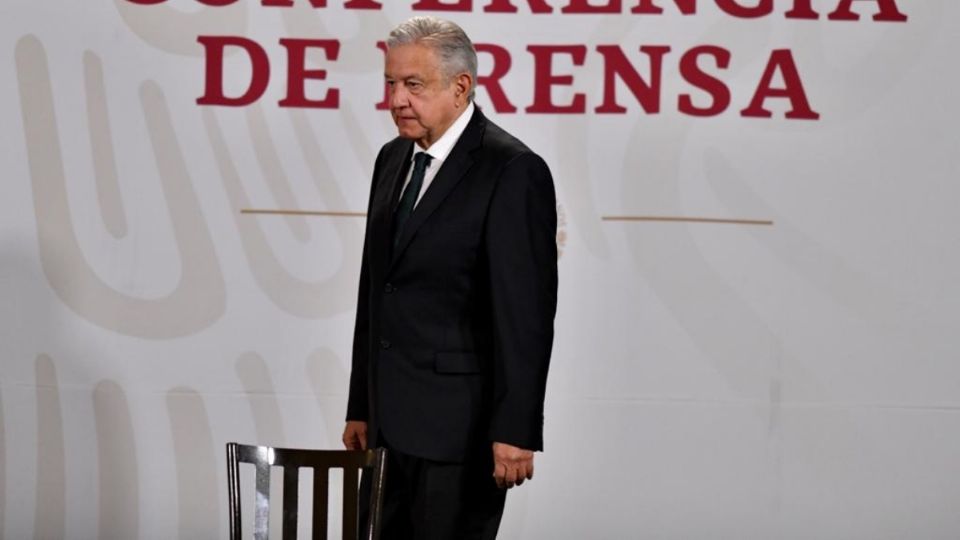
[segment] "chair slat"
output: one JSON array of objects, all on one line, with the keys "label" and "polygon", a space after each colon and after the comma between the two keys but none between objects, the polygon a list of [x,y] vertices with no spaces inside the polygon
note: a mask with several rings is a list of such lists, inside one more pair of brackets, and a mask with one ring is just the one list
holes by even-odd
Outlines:
[{"label": "chair slat", "polygon": [[254,516],[254,536],[255,540],[269,540],[269,519],[270,497],[270,476],[271,472],[269,462],[256,463],[256,494]]},{"label": "chair slat", "polygon": [[297,540],[297,524],[298,510],[299,468],[290,466],[284,468],[282,534],[283,540]]},{"label": "chair slat", "polygon": [[327,540],[328,520],[329,476],[329,469],[325,468],[314,469],[313,496],[313,540]]},{"label": "chair slat", "polygon": [[343,517],[342,538],[345,540],[352,540],[358,538],[358,475],[356,470],[350,469],[345,469],[343,476]]}]

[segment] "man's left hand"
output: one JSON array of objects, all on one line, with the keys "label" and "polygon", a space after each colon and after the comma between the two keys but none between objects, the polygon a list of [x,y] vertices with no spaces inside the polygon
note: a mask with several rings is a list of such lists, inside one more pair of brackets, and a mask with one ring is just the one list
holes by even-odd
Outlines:
[{"label": "man's left hand", "polygon": [[494,468],[493,475],[499,488],[508,488],[521,485],[525,480],[533,478],[534,468],[534,452],[504,443],[494,442],[492,446],[494,462]]}]

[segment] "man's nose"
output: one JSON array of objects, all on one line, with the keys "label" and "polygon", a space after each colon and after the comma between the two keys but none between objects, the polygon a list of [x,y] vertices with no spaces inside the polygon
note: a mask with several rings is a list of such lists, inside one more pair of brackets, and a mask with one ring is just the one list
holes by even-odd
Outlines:
[{"label": "man's nose", "polygon": [[395,83],[390,89],[390,108],[397,109],[405,107],[409,104],[408,98],[408,94],[403,84],[399,83]]}]

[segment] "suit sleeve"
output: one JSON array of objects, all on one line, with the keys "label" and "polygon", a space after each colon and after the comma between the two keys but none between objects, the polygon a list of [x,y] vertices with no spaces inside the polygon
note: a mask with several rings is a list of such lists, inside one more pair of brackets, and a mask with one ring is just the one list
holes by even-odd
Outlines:
[{"label": "suit sleeve", "polygon": [[488,259],[494,342],[493,406],[489,436],[492,440],[531,450],[543,450],[543,412],[546,382],[554,334],[554,319],[557,301],[556,199],[552,177],[546,164],[538,155],[527,152],[512,159],[505,167],[496,187],[487,216],[485,243]]},{"label": "suit sleeve", "polygon": [[352,350],[352,360],[346,420],[367,421],[369,416],[368,405],[368,394],[369,322],[369,315],[368,299],[369,283],[365,242],[361,266],[356,317]]},{"label": "suit sleeve", "polygon": [[369,197],[367,213],[367,225],[365,231],[364,245],[362,251],[355,324],[352,351],[352,359],[346,420],[367,421],[369,417],[368,382],[369,358],[369,335],[370,329],[369,296],[370,292],[368,254],[371,213],[381,161],[384,152],[382,148],[375,163]]}]

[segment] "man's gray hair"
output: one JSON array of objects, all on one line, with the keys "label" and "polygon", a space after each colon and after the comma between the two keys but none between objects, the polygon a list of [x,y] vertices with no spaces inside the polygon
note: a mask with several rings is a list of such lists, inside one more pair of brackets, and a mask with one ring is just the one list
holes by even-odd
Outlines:
[{"label": "man's gray hair", "polygon": [[430,16],[416,16],[402,23],[391,31],[387,40],[387,47],[391,48],[396,46],[412,44],[420,44],[428,46],[436,52],[439,58],[443,74],[450,81],[458,74],[466,72],[472,76],[472,84],[468,97],[473,100],[477,77],[477,57],[473,44],[463,29],[453,22]]}]

